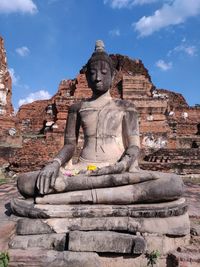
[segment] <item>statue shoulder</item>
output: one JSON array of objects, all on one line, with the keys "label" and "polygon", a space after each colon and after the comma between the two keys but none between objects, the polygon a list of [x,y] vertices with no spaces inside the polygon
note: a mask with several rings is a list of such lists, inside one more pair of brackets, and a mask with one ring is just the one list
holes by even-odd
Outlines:
[{"label": "statue shoulder", "polygon": [[127,100],[119,99],[114,99],[114,101],[117,107],[119,107],[125,111],[132,111],[136,113],[137,113],[137,111],[136,107],[133,102]]},{"label": "statue shoulder", "polygon": [[80,108],[81,110],[82,102],[78,102],[73,104],[69,107],[69,108],[68,112],[71,113],[75,113],[79,112]]}]

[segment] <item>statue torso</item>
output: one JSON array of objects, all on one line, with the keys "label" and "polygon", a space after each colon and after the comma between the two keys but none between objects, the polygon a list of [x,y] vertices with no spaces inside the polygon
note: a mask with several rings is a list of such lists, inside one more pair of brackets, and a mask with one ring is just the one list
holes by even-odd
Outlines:
[{"label": "statue torso", "polygon": [[93,101],[89,102],[83,102],[79,111],[81,119],[81,124],[83,129],[84,137],[84,146],[81,154],[81,158],[93,162],[105,162],[114,163],[120,158],[124,151],[123,139],[122,132],[122,122],[124,114],[124,110],[119,106],[117,106],[114,100],[111,98],[107,99],[106,103],[101,103]]}]

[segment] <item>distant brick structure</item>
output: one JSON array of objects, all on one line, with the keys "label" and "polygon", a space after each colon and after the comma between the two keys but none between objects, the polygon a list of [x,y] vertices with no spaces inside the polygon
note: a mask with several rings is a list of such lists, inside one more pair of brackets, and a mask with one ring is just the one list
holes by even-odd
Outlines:
[{"label": "distant brick structure", "polygon": [[12,90],[12,83],[10,74],[7,67],[7,61],[6,52],[4,46],[4,41],[2,37],[0,37],[0,115],[7,115],[7,116],[11,115],[13,111],[13,107],[11,102]]},{"label": "distant brick structure", "polygon": [[15,134],[16,128],[15,130],[15,125],[16,119],[14,116],[14,112],[11,99],[12,95],[12,83],[11,76],[8,70],[6,52],[4,46],[4,41],[2,37],[0,37],[0,164],[4,163],[9,159],[8,154],[10,154],[5,152],[5,147],[8,147],[16,142],[13,138],[13,133]]},{"label": "distant brick structure", "polygon": [[[156,88],[152,82],[148,71],[140,60],[132,60],[128,56],[116,55],[110,55],[114,63],[116,73],[111,92],[112,96],[116,98],[122,98],[131,101],[136,105],[139,115],[141,146],[142,150],[140,164],[142,168],[155,170],[174,171],[178,173],[200,173],[200,107],[189,107],[183,96],[171,91]],[[9,149],[2,148],[0,152],[0,163],[3,161],[9,161],[11,170],[18,171],[26,171],[40,168],[45,165],[47,161],[51,159],[63,145],[63,135],[69,106],[75,102],[91,96],[91,91],[88,87],[85,72],[85,67],[83,67],[77,77],[72,80],[64,80],[60,82],[57,93],[49,100],[36,101],[30,104],[22,105],[14,118],[15,126],[17,133],[13,138],[15,146],[10,145]],[[7,115],[0,115],[0,119],[4,118],[5,122],[2,126],[4,130],[14,126],[9,124],[9,117],[13,110],[10,98],[11,96],[11,80],[8,72],[7,85],[4,81],[5,86],[8,90],[7,102],[4,106]],[[81,133],[75,160],[83,143],[83,137]],[[7,152],[5,157],[1,154],[2,149]],[[3,54],[5,58],[5,52],[3,47]]]}]

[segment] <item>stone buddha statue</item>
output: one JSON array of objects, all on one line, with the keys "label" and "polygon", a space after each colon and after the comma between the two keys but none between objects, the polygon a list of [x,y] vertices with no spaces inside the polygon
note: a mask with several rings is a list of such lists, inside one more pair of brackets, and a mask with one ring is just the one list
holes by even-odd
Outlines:
[{"label": "stone buddha statue", "polygon": [[[138,163],[138,157],[140,149],[140,143],[137,111],[133,103],[125,100],[112,99],[110,92],[114,71],[112,61],[106,52],[102,41],[97,41],[95,50],[87,64],[86,76],[93,93],[91,98],[73,104],[69,109],[64,138],[64,146],[54,159],[41,170],[18,175],[18,189],[25,198],[15,198],[11,200],[11,209],[14,214],[23,218],[17,220],[16,234],[9,243],[11,258],[13,253],[17,254],[13,261],[22,263],[18,256],[20,252],[24,261],[27,255],[31,255],[27,260],[33,259],[37,266],[99,266],[146,266],[147,262],[144,253],[158,250],[164,256],[170,251],[189,243],[190,224],[185,199],[180,197],[183,191],[183,184],[181,178],[174,174],[149,171],[140,169]],[[82,126],[84,137],[84,144],[76,165],[71,163],[72,158],[77,144],[80,128]],[[129,257],[122,257],[123,253]],[[32,256],[34,250],[35,256]]]},{"label": "stone buddha statue", "polygon": [[[104,49],[104,45],[102,41],[97,41],[94,52],[87,63],[87,67],[86,74],[89,86],[93,93],[91,98],[72,105],[69,109],[64,138],[64,146],[54,159],[46,166],[42,170],[23,174],[18,177],[18,188],[20,193],[26,198],[34,197],[36,203],[63,204],[76,204],[80,203],[103,204],[119,204],[150,203],[168,201],[177,199],[182,195],[183,189],[183,184],[181,178],[177,175],[169,173],[165,173],[142,170],[138,165],[138,157],[140,149],[140,145],[138,119],[137,111],[133,103],[125,100],[113,99],[110,94],[110,90],[114,74],[114,69],[112,61]],[[84,135],[84,145],[77,163],[72,165],[71,160],[75,150],[78,138],[80,127],[82,127]],[[93,170],[87,170],[88,165],[96,166]]]}]

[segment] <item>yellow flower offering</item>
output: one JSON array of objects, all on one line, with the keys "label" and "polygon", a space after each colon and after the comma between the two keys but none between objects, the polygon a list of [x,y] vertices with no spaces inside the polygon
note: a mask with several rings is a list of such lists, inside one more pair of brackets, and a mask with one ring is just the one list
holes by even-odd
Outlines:
[{"label": "yellow flower offering", "polygon": [[88,171],[92,171],[97,170],[97,166],[93,165],[88,165],[87,168]]}]

